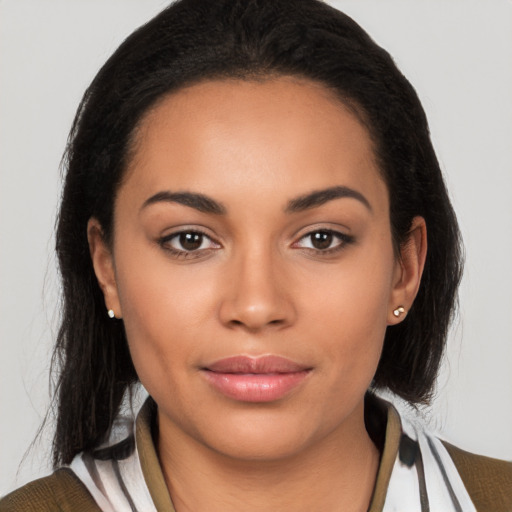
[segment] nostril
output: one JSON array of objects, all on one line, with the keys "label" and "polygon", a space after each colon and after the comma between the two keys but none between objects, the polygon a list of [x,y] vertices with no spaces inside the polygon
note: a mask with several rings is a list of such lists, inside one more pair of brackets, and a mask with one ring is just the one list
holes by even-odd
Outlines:
[{"label": "nostril", "polygon": [[233,328],[243,327],[251,332],[255,332],[260,330],[264,325],[269,326],[274,326],[276,327],[284,325],[285,320],[281,319],[277,319],[269,321],[265,323],[259,323],[256,325],[249,322],[245,322],[241,320],[234,319],[229,322],[230,327]]}]

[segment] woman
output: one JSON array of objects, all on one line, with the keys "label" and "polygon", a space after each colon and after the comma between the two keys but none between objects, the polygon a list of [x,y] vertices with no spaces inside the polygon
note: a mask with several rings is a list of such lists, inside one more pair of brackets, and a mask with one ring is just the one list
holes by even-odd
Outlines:
[{"label": "woman", "polygon": [[[413,404],[429,401],[454,304],[461,268],[458,228],[429,138],[425,116],[415,93],[388,56],[348,17],[317,1],[215,2],[186,0],[174,4],[132,35],[112,56],[88,89],[73,126],[67,157],[68,168],[57,233],[57,248],[64,285],[64,315],[56,352],[62,359],[54,464],[66,467],[2,500],[0,510],[54,510],[56,506],[77,510],[494,510],[511,508],[511,464],[469,455],[434,438],[401,418],[391,406],[375,397],[372,390],[388,389]],[[119,415],[121,404],[140,380],[151,396],[137,415],[136,425]]]}]

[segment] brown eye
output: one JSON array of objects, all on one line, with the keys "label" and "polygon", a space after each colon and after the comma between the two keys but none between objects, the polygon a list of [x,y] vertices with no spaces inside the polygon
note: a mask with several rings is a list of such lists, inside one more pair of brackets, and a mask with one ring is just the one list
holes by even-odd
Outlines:
[{"label": "brown eye", "polygon": [[325,231],[319,231],[313,233],[309,235],[311,238],[311,243],[314,248],[320,250],[324,250],[330,248],[334,238],[333,233]]},{"label": "brown eye", "polygon": [[302,237],[293,246],[315,252],[319,255],[328,255],[340,251],[345,248],[345,246],[354,242],[354,237],[340,232],[326,229],[319,229],[321,230],[312,231]]},{"label": "brown eye", "polygon": [[199,249],[203,242],[203,236],[201,233],[189,232],[179,234],[179,243],[181,247],[185,250],[189,251],[193,251]]},{"label": "brown eye", "polygon": [[159,244],[166,250],[170,251],[175,257],[185,257],[193,255],[198,256],[206,254],[206,252],[212,249],[219,249],[221,246],[213,240],[207,235],[199,231],[186,230],[168,235],[159,240]]}]

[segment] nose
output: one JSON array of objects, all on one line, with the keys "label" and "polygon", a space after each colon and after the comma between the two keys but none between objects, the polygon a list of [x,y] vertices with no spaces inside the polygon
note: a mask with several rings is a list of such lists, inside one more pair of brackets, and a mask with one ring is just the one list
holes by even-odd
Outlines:
[{"label": "nose", "polygon": [[270,328],[283,328],[289,326],[295,321],[296,313],[290,288],[291,284],[282,267],[283,262],[279,263],[271,254],[264,255],[260,254],[241,255],[230,263],[230,269],[225,275],[226,285],[219,311],[220,318],[223,324],[231,328],[239,327],[251,332],[255,332]]}]

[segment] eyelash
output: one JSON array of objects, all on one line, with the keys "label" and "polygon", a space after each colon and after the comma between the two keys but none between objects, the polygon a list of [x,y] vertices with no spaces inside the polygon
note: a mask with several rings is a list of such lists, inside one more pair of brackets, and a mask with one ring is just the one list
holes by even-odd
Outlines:
[{"label": "eyelash", "polygon": [[205,254],[205,251],[210,252],[217,249],[215,248],[200,249],[190,250],[180,250],[168,245],[172,240],[184,235],[199,235],[211,241],[215,244],[209,235],[198,229],[188,229],[173,233],[159,239],[158,243],[164,250],[168,251],[171,255],[177,259],[197,258]]},{"label": "eyelash", "polygon": [[[158,241],[159,245],[165,250],[169,252],[172,256],[178,259],[198,258],[205,254],[217,249],[217,247],[211,248],[189,250],[183,249],[177,249],[169,245],[171,241],[183,235],[199,235],[209,240],[220,247],[220,245],[213,241],[209,235],[202,231],[197,229],[189,229],[176,232],[161,238]],[[316,229],[305,234],[296,242],[293,245],[318,233],[331,235],[340,242],[333,247],[325,249],[317,249],[313,247],[303,247],[302,249],[308,252],[312,252],[317,255],[324,256],[332,255],[341,251],[348,245],[355,241],[353,236],[330,229]]]},{"label": "eyelash", "polygon": [[303,249],[307,250],[308,252],[311,251],[316,254],[322,256],[326,256],[334,254],[339,252],[343,250],[348,245],[354,242],[355,240],[353,236],[333,230],[329,229],[318,229],[311,231],[301,237],[298,242],[295,242],[294,245],[303,240],[313,236],[315,234],[321,233],[325,234],[330,235],[335,239],[337,239],[339,243],[333,247],[325,249],[317,249],[313,247],[304,247]]}]

